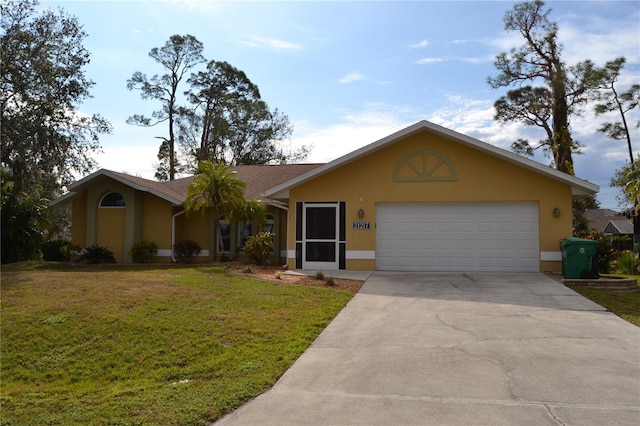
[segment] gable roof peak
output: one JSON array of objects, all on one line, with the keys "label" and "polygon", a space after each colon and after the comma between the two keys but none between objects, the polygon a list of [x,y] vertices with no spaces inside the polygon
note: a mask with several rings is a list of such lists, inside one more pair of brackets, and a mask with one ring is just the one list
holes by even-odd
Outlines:
[{"label": "gable roof peak", "polygon": [[600,187],[585,180],[575,177],[498,147],[425,120],[421,120],[416,123],[362,147],[306,173],[269,190],[265,195],[274,198],[287,198],[291,188],[372,153],[422,131],[427,131],[453,141],[476,149],[551,178],[571,185],[573,195],[590,195],[598,192]]}]

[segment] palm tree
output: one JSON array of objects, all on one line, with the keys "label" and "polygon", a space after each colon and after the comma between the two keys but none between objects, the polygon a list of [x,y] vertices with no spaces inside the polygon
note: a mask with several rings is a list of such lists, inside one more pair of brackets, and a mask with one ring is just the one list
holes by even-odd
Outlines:
[{"label": "palm tree", "polygon": [[188,214],[208,209],[212,212],[216,225],[211,236],[211,258],[215,260],[216,252],[215,236],[221,226],[217,217],[221,215],[229,217],[245,202],[244,195],[245,183],[237,178],[231,166],[220,163],[214,164],[209,161],[201,161],[193,181],[188,189],[185,205],[185,209]]},{"label": "palm tree", "polygon": [[[259,200],[245,200],[239,204],[230,212],[229,217],[230,219],[238,222],[238,224],[244,223],[245,224],[252,224],[257,231],[261,231],[266,223],[266,207]],[[245,240],[239,241],[237,249],[239,251]],[[248,237],[249,235],[244,236]]]}]

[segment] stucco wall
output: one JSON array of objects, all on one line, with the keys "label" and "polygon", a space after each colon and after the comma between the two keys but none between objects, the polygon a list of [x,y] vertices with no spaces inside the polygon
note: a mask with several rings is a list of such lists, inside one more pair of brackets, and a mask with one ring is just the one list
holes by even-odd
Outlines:
[{"label": "stucco wall", "polygon": [[125,261],[125,254],[131,247],[125,247],[125,214],[126,212],[124,208],[100,208],[97,210],[96,229],[96,244],[107,248],[112,251],[117,262],[121,263]]},{"label": "stucco wall", "polygon": [[169,202],[149,193],[143,194],[144,199],[144,203],[142,227],[142,239],[154,242],[157,244],[160,250],[171,250],[171,228],[172,206]]},{"label": "stucco wall", "polygon": [[86,247],[86,242],[87,220],[86,213],[87,209],[86,205],[87,201],[86,192],[84,191],[79,193],[77,197],[73,199],[72,204],[71,240],[72,244],[80,246],[81,248]]},{"label": "stucco wall", "polygon": [[[539,248],[541,252],[557,252],[560,239],[572,234],[571,201],[571,188],[565,184],[477,150],[426,132],[421,132],[292,189],[290,193],[290,206],[295,206],[296,201],[346,201],[346,221],[367,220],[373,224],[370,230],[353,230],[347,225],[347,251],[375,251],[375,210],[377,202],[480,202],[503,201],[534,201],[539,203],[539,222],[540,237]],[[454,175],[455,180],[425,181],[415,182],[399,181],[395,168],[412,153],[425,150],[443,155],[454,168],[448,172],[446,165],[434,173],[434,177],[445,178],[449,175]],[[347,254],[347,269],[375,269],[375,260],[350,260]],[[290,250],[295,246],[295,208],[290,208],[288,246]],[[560,262],[540,261],[541,269],[560,270]],[[363,219],[358,218],[357,213],[360,208],[366,213]],[[560,211],[560,216],[555,218],[552,211],[557,207]],[[413,164],[418,168],[420,160],[417,156]],[[293,261],[289,259],[289,266],[293,267]]]}]

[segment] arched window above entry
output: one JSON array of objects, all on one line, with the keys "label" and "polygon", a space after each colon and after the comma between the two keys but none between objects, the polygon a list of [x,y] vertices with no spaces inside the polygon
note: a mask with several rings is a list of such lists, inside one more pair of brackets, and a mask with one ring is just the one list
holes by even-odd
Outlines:
[{"label": "arched window above entry", "polygon": [[110,192],[105,194],[100,201],[99,206],[102,207],[116,207],[120,208],[125,207],[125,200],[122,194],[118,192]]}]

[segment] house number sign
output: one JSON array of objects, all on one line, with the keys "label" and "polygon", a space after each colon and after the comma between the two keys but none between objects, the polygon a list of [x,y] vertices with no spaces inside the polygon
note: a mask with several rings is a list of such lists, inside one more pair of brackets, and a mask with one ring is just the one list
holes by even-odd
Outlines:
[{"label": "house number sign", "polygon": [[370,222],[368,221],[354,221],[353,224],[353,230],[366,230],[371,229]]}]

